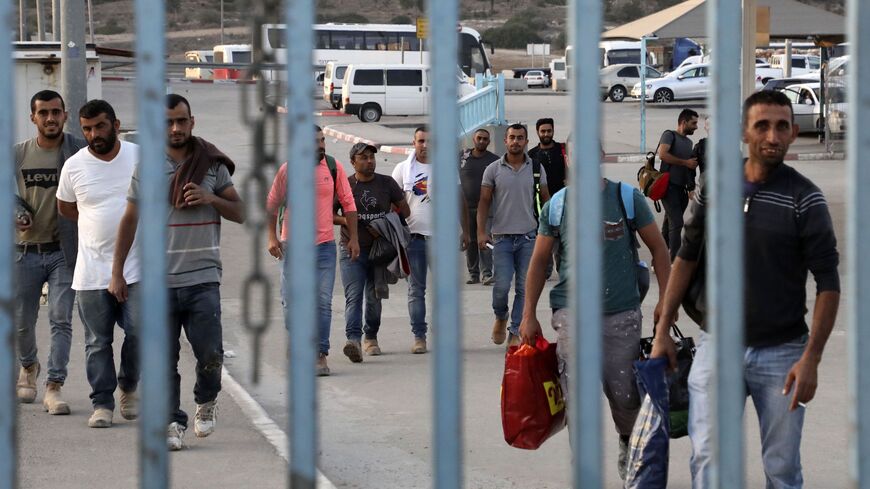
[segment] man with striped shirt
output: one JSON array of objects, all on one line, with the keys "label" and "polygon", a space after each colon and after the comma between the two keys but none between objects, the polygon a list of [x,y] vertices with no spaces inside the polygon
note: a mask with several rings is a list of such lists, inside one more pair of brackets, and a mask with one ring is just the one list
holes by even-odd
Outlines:
[{"label": "man with striped shirt", "polygon": [[[214,431],[216,416],[216,399],[221,387],[221,374],[223,357],[220,297],[220,284],[222,269],[220,254],[221,218],[240,223],[244,222],[244,205],[234,187],[231,178],[234,168],[233,162],[213,145],[200,138],[192,136],[195,121],[188,101],[180,95],[170,93],[167,98],[168,146],[164,168],[169,185],[170,211],[168,221],[167,261],[171,334],[173,339],[172,352],[173,383],[167,441],[169,450],[183,449],[183,438],[189,416],[180,407],[180,376],[177,369],[180,348],[179,337],[183,328],[196,358],[196,369],[194,430],[197,437],[206,437]],[[109,291],[120,301],[126,300],[127,292],[123,278],[123,266],[133,241],[138,220],[139,172],[137,167],[130,186],[126,211],[120,225]]]}]

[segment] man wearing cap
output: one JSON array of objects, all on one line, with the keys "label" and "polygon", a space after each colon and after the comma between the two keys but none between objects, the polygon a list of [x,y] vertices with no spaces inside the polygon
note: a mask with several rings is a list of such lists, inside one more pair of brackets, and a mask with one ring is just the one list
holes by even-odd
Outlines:
[{"label": "man wearing cap", "polygon": [[[336,254],[333,225],[334,203],[336,199],[345,217],[349,236],[346,248],[352,261],[359,257],[359,244],[357,236],[357,210],[343,165],[325,153],[325,140],[322,130],[319,126],[315,126],[315,139],[317,150],[314,160],[315,168],[315,215],[316,273],[318,289],[318,310],[319,354],[316,372],[318,376],[327,376],[331,374],[326,359],[330,346],[329,342],[332,314],[332,298],[335,280]],[[268,252],[277,259],[283,259],[285,245],[289,237],[289,212],[284,212],[280,241],[276,231],[279,213],[286,200],[286,192],[288,172],[288,163],[284,163],[278,170],[267,198],[266,208],[268,215],[267,231],[268,235]],[[285,268],[282,267],[282,292],[285,279]],[[305,163],[304,157],[302,161],[292,163],[296,165]]]},{"label": "man wearing cap", "polygon": [[[362,351],[369,355],[381,355],[377,339],[381,318],[381,299],[375,294],[374,265],[368,260],[372,245],[377,236],[376,231],[369,227],[369,223],[385,216],[395,207],[403,218],[407,218],[411,213],[402,191],[394,179],[388,176],[375,173],[377,148],[362,142],[353,145],[349,154],[355,173],[348,178],[357,211],[358,226],[359,257],[353,261],[348,245],[351,236],[347,224],[347,217],[338,215],[334,216],[334,222],[341,225],[341,233],[339,253],[340,268],[346,303],[345,310],[347,342],[342,352],[354,363],[363,362]],[[363,333],[365,337],[361,345]]]}]

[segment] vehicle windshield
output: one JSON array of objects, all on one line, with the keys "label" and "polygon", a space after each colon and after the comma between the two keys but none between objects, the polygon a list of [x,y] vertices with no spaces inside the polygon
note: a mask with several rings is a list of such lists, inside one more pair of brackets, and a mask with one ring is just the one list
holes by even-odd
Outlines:
[{"label": "vehicle windshield", "polygon": [[607,52],[608,65],[619,64],[640,64],[640,49],[617,49],[615,50],[611,50]]},{"label": "vehicle windshield", "polygon": [[[844,87],[829,87],[826,92],[827,100],[830,103],[846,103],[846,91]],[[813,90],[815,94],[817,99],[821,100],[820,88],[814,88]]]}]

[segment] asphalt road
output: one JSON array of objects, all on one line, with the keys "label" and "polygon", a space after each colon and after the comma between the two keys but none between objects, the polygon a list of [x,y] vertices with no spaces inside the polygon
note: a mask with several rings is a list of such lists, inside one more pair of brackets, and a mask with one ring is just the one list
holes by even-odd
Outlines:
[{"label": "asphalt road", "polygon": [[[318,380],[320,424],[320,469],[340,488],[415,488],[432,486],[432,355],[412,355],[406,302],[407,288],[403,282],[391,287],[391,297],[383,304],[383,321],[379,338],[384,356],[366,358],[362,364],[351,364],[340,351],[344,343],[343,289],[337,277],[334,296],[330,364],[334,375]],[[563,431],[535,452],[510,448],[502,438],[498,399],[505,350],[488,340],[492,322],[491,287],[462,285],[463,337],[463,442],[466,488],[561,488],[570,486],[570,449],[567,434]],[[272,259],[244,226],[225,222],[222,232],[223,280],[222,295],[225,349],[235,351],[236,357],[227,361],[227,368],[282,428],[287,423],[287,334],[283,327],[278,292],[279,265]],[[803,447],[806,487],[846,487],[849,426],[845,322],[841,314],[820,370],[820,390],[807,411]],[[214,142],[236,161],[238,170],[233,180],[252,210],[259,209],[266,195],[246,195],[244,182],[253,165],[251,135],[240,121],[240,86],[176,84],[173,90],[190,98],[196,122],[194,133]],[[260,359],[252,359],[251,339],[241,320],[242,283],[250,272],[255,253],[261,259],[265,273],[272,279],[270,326],[263,338]],[[509,96],[508,119],[530,122],[545,115],[557,118],[557,140],[568,134],[568,97],[559,95]],[[841,241],[845,241],[843,162],[807,162],[794,165],[817,183],[827,195]],[[630,146],[638,124],[630,103],[615,104],[605,103],[604,145],[608,152],[637,151]],[[747,487],[763,487],[757,424],[750,405],[745,416]],[[125,127],[134,120],[135,112],[132,82],[104,83],[103,96],[114,105]],[[684,438],[671,443],[670,488],[689,488],[689,442]],[[621,487],[616,472],[617,439],[605,407],[603,424],[606,488]],[[602,167],[607,178],[634,181],[636,164],[609,164]],[[677,108],[650,110],[651,126],[659,133],[676,119]],[[327,140],[327,151],[348,167],[347,158],[350,143]],[[378,171],[388,175],[402,156],[379,154]],[[385,117],[384,124],[398,124],[393,135],[409,131],[416,120]],[[256,385],[251,382],[251,362],[259,361],[262,379]],[[351,118],[323,117],[321,125],[352,124]],[[653,303],[658,294],[654,283],[643,314],[651,318]],[[24,457],[21,470],[26,474],[44,470]],[[225,447],[244,449],[243,442],[225,436],[220,440]],[[185,464],[192,471],[208,471],[209,460]],[[542,324],[548,324],[550,315],[545,300],[539,305]],[[74,348],[81,346],[81,325],[76,319]],[[698,329],[683,320],[684,333],[695,335]],[[55,471],[54,484],[64,480],[62,471]],[[250,482],[256,481],[261,473],[250,471]],[[65,457],[57,456],[55,464],[68,464]],[[814,297],[814,284],[808,283],[809,298]],[[133,459],[135,444],[126,447]],[[221,403],[233,402],[222,393]],[[83,378],[83,370],[69,374]],[[432,311],[431,290],[427,307]],[[849,271],[845,263],[840,273]]]}]

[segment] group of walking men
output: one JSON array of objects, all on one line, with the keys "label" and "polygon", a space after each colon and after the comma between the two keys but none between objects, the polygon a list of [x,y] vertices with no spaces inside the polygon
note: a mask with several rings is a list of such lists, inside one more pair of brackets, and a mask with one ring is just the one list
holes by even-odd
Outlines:
[{"label": "group of walking men", "polygon": [[[111,104],[103,100],[91,100],[77,111],[83,137],[63,131],[68,115],[61,95],[45,89],[31,98],[31,119],[37,130],[37,136],[16,145],[17,247],[14,270],[17,274],[15,312],[20,370],[16,393],[21,403],[34,403],[41,366],[37,356],[35,327],[43,285],[47,283],[51,338],[43,406],[52,415],[70,414],[70,407],[60,393],[66,379],[72,332],[72,311],[75,301],[85,330],[86,376],[91,388],[92,413],[87,425],[95,429],[112,427],[116,393],[121,416],[130,421],[138,417],[137,387],[141,369],[138,355],[139,301],[137,289],[142,271],[135,239],[138,220],[137,204],[140,197],[138,146],[119,138],[120,123]],[[171,339],[171,400],[166,440],[170,450],[181,450],[189,416],[181,409],[178,364],[182,328],[196,356],[194,431],[197,437],[206,437],[214,431],[223,360],[220,299],[221,261],[219,252],[221,219],[244,222],[243,204],[231,181],[234,163],[211,143],[192,135],[195,122],[189,103],[182,95],[167,95],[167,144],[164,164],[169,210],[167,233],[167,278]],[[119,370],[115,369],[113,339],[116,324],[124,331]]]}]

